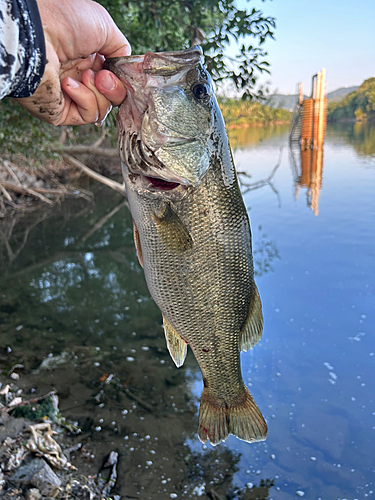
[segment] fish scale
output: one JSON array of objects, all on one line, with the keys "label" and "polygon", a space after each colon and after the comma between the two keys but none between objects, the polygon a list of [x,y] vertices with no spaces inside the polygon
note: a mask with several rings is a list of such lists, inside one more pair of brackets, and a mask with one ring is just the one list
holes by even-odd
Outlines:
[{"label": "fish scale", "polygon": [[[208,439],[214,446],[232,434],[248,442],[263,440],[267,434],[267,426],[242,378],[239,351],[251,349],[260,339],[263,325],[260,299],[254,280],[250,225],[235,173],[234,165],[221,114],[212,90],[212,82],[201,61],[201,50],[195,47],[186,51],[109,59],[107,65],[124,83],[130,96],[120,107],[117,121],[119,129],[119,146],[127,195],[134,223],[136,247],[151,295],[162,312],[168,349],[177,366],[182,366],[189,344],[202,372],[204,386],[201,398],[198,435],[203,443]],[[153,169],[151,160],[137,166],[137,155],[128,150],[139,141],[148,141],[143,145],[150,149],[157,162]],[[197,151],[203,151],[202,163],[197,160]],[[148,109],[153,111],[153,120],[149,120]],[[127,140],[133,135],[138,141]],[[153,177],[164,180],[151,182]],[[144,67],[139,63],[144,57]],[[200,86],[195,94],[196,85]]]}]

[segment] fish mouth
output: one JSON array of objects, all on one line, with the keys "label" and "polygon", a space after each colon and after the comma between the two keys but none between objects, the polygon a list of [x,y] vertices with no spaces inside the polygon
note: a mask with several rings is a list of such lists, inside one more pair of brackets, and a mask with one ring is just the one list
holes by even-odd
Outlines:
[{"label": "fish mouth", "polygon": [[162,52],[157,53],[147,52],[143,55],[136,55],[108,58],[104,63],[103,68],[111,71],[117,75],[120,79],[125,75],[121,67],[124,63],[128,66],[132,64],[136,66],[142,67],[145,73],[163,76],[172,76],[176,74],[183,68],[196,65],[203,58],[203,53],[200,46],[194,46],[188,49],[180,51]]},{"label": "fish mouth", "polygon": [[127,164],[122,163],[123,172],[124,178],[127,178],[130,182],[134,190],[139,194],[147,197],[148,198],[160,198],[167,199],[171,201],[179,201],[184,198],[191,188],[174,180],[166,180],[166,179],[156,175],[145,175],[141,170],[134,171]]},{"label": "fish mouth", "polygon": [[166,181],[163,179],[155,177],[145,176],[145,177],[151,184],[154,188],[163,191],[169,191],[174,189],[181,185],[181,184],[174,182],[170,182]]},{"label": "fish mouth", "polygon": [[[154,196],[168,194],[170,198],[180,199],[184,196],[191,185],[189,180],[173,172],[169,169],[157,158],[155,154],[140,138],[137,132],[124,135],[120,145],[120,154],[122,162],[124,174],[128,177],[137,191]],[[186,144],[192,141],[189,139],[182,138],[178,141],[174,141],[168,146],[173,148],[173,145]]]}]

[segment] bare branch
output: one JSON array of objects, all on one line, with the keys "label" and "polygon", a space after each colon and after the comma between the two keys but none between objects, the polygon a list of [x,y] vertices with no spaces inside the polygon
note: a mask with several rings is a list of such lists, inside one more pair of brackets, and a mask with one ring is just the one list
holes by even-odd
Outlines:
[{"label": "bare branch", "polygon": [[[243,195],[249,192],[263,187],[269,185],[272,190],[276,194],[278,198],[279,206],[281,206],[281,202],[280,198],[279,193],[273,185],[272,180],[276,172],[280,166],[282,159],[283,147],[280,148],[279,158],[277,163],[273,169],[270,175],[265,179],[260,180],[253,183],[247,183],[243,182],[241,178],[239,177],[241,187],[246,188],[242,192]],[[238,176],[245,176],[251,179],[251,176],[244,172],[238,172]]]},{"label": "bare branch", "polygon": [[110,212],[100,219],[80,240],[79,243],[81,243],[85,241],[89,238],[98,230],[112,217],[122,208],[125,206],[129,207],[128,202],[127,200],[124,200]]},{"label": "bare branch", "polygon": [[6,189],[0,184],[0,189],[3,194],[8,201],[11,202],[14,200],[12,198]]},{"label": "bare branch", "polygon": [[60,144],[63,145],[65,141],[67,136],[67,132],[66,128],[68,127],[62,125],[61,130],[59,141]]},{"label": "bare branch", "polygon": [[97,143],[95,143],[91,146],[84,145],[70,146],[60,146],[51,148],[52,151],[59,152],[63,154],[65,153],[70,154],[91,154],[105,156],[114,158],[118,158],[119,156],[118,152],[116,148],[102,148],[98,147]]},{"label": "bare branch", "polygon": [[11,166],[10,162],[9,162],[5,160],[3,161],[3,165],[10,175],[14,179],[15,183],[19,186],[21,186],[21,183],[16,174]]},{"label": "bare branch", "polygon": [[92,144],[92,148],[99,148],[99,147],[103,142],[108,134],[108,132],[106,128],[102,128],[102,133],[100,137]]},{"label": "bare branch", "polygon": [[53,205],[53,202],[35,190],[28,188],[23,187],[9,182],[2,181],[0,184],[3,188],[14,191],[15,192],[21,194],[27,195],[31,195],[38,198],[44,202],[50,205]]},{"label": "bare branch", "polygon": [[136,401],[142,406],[146,409],[151,412],[155,412],[155,408],[145,401],[136,395],[131,391],[127,388],[125,388],[124,391],[128,397]]},{"label": "bare branch", "polygon": [[120,193],[126,197],[125,185],[112,180],[94,171],[88,167],[80,161],[73,157],[67,154],[64,154],[63,157],[69,164],[76,167],[85,173],[86,175]]}]

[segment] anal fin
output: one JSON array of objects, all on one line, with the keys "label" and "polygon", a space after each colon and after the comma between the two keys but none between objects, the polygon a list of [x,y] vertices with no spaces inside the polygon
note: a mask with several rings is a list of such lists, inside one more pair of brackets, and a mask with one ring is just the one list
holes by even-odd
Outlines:
[{"label": "anal fin", "polygon": [[256,286],[255,287],[253,295],[249,310],[249,314],[244,327],[241,332],[240,337],[240,351],[247,351],[253,347],[261,340],[263,328],[263,322],[262,307],[260,298],[258,290]]},{"label": "anal fin", "polygon": [[165,335],[168,349],[171,356],[177,367],[182,366],[186,357],[187,351],[187,344],[163,316],[163,322]]}]

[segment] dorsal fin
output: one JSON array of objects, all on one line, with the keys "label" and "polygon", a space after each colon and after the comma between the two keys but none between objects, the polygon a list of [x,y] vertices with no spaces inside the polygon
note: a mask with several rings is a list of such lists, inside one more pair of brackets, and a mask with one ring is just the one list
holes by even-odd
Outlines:
[{"label": "dorsal fin", "polygon": [[262,336],[263,324],[262,306],[258,290],[256,286],[255,287],[253,295],[249,310],[249,314],[244,327],[241,332],[240,337],[240,351],[247,351],[256,345],[260,340]]},{"label": "dorsal fin", "polygon": [[174,329],[163,316],[163,322],[165,335],[168,349],[171,356],[177,367],[182,366],[186,357],[187,351],[187,344]]}]

